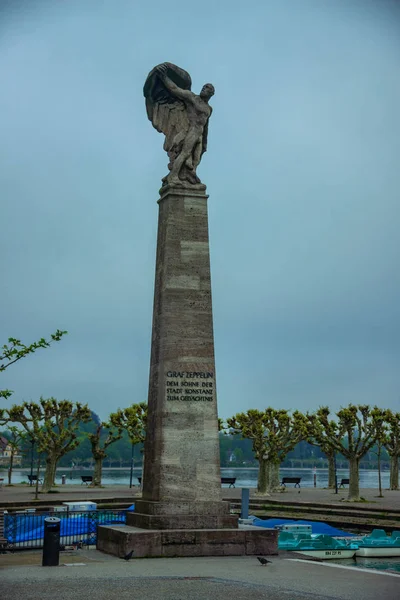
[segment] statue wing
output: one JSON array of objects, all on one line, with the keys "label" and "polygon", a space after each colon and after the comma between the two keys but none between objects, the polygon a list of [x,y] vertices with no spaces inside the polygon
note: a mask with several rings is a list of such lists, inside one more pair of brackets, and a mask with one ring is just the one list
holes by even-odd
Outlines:
[{"label": "statue wing", "polygon": [[[169,153],[182,142],[189,128],[189,123],[184,102],[171,93],[166,87],[158,74],[156,66],[149,74],[146,80],[143,91],[146,101],[146,108],[148,117],[157,131],[165,134],[164,149]],[[191,76],[184,70],[171,63],[163,63],[167,68],[166,75],[170,79],[179,87],[187,90],[191,90]]]}]

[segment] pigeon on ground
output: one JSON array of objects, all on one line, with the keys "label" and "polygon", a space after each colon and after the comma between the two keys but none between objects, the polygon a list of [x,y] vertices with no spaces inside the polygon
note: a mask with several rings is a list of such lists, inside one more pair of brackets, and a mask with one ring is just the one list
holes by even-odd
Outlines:
[{"label": "pigeon on ground", "polygon": [[124,558],[124,560],[128,561],[132,558],[133,554],[133,550],[132,550],[122,558]]},{"label": "pigeon on ground", "polygon": [[265,559],[267,558],[261,557],[257,557],[258,561],[260,562],[262,566],[266,566],[267,564],[272,562],[272,561]]}]

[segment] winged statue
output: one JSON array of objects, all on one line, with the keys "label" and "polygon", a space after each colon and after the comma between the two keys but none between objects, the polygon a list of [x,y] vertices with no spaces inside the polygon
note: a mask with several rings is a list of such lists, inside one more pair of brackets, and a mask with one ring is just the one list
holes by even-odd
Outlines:
[{"label": "winged statue", "polygon": [[196,173],[203,154],[207,149],[208,124],[212,111],[209,101],[215,92],[213,85],[209,83],[204,85],[198,96],[191,91],[191,78],[188,72],[173,64],[167,62],[159,65],[152,69],[147,78],[144,87],[147,114],[155,129],[165,135],[164,148],[169,158],[169,175],[163,178],[163,185],[176,185],[181,186],[202,184]]}]

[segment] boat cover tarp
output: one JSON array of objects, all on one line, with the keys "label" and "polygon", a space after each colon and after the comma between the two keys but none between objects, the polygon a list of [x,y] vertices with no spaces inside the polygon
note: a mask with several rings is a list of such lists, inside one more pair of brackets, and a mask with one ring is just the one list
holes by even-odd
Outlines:
[{"label": "boat cover tarp", "polygon": [[[60,527],[60,537],[68,536],[77,537],[93,533],[95,533],[97,525],[118,524],[125,523],[126,519],[125,514],[115,514],[111,513],[105,514],[94,512],[86,515],[77,515],[60,513],[59,516],[61,520]],[[29,515],[29,521],[27,522],[24,515],[17,515],[12,527],[8,527],[7,519],[14,518],[6,514],[5,523],[5,531],[8,533],[7,538],[10,543],[20,543],[26,541],[32,541],[44,538],[44,519],[50,515],[47,514]]]},{"label": "boat cover tarp", "polygon": [[298,525],[312,525],[312,534],[324,534],[332,536],[349,537],[353,537],[354,534],[337,529],[323,522],[300,520],[278,519],[262,519],[254,517],[251,525],[262,527],[273,528],[277,526],[289,524]]}]

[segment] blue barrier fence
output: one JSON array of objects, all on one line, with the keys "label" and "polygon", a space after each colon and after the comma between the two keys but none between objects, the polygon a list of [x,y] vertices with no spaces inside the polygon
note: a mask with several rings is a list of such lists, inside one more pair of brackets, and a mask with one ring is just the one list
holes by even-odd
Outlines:
[{"label": "blue barrier fence", "polygon": [[60,547],[80,544],[89,545],[96,545],[97,537],[97,525],[126,524],[126,510],[96,510],[97,511],[74,512],[58,512],[24,513],[4,514],[4,537],[7,541],[7,549],[39,548],[43,547],[44,525],[44,519],[49,516],[55,516],[61,519],[60,530]]}]

